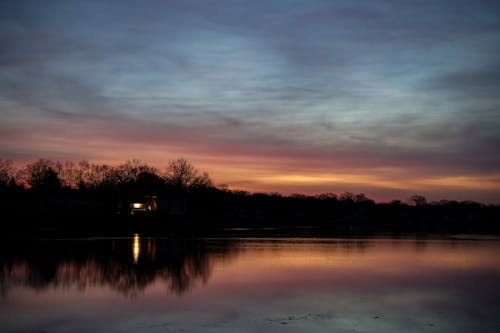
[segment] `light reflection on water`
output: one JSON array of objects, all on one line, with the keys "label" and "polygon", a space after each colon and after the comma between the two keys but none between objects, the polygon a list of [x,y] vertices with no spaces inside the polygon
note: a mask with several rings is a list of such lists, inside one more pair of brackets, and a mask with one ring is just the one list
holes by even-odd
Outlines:
[{"label": "light reflection on water", "polygon": [[140,239],[138,234],[137,233],[134,235],[133,242],[133,249],[132,247],[133,255],[133,259],[134,263],[137,263],[139,259],[140,251]]},{"label": "light reflection on water", "polygon": [[162,332],[172,330],[223,332],[243,331],[324,332],[336,331],[397,332],[410,330],[444,332],[500,332],[500,242],[495,239],[450,239],[428,240],[392,239],[319,239],[295,238],[241,239],[162,239],[143,237],[137,234],[128,239],[70,240],[21,242],[5,245],[2,249],[0,279],[0,332],[44,331],[93,332],[124,331]]}]

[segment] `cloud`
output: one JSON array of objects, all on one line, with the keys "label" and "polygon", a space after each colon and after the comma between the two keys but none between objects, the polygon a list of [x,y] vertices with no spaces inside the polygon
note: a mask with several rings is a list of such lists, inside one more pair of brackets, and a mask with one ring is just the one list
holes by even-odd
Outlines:
[{"label": "cloud", "polygon": [[[496,147],[500,145],[498,109],[499,68],[496,41],[500,35],[499,4],[495,1],[472,2],[462,1],[377,2],[325,1],[148,1],[141,5],[131,1],[107,2],[93,1],[69,2],[3,1],[0,7],[0,114],[5,119],[0,126],[0,153],[9,156],[61,156],[117,160],[143,156],[163,163],[165,156],[187,155],[216,169],[217,163],[229,176],[243,171],[251,177],[264,174],[264,170],[312,177],[316,174],[335,173],[378,174],[377,181],[387,182],[387,175],[394,172],[402,182],[401,170],[406,170],[409,177],[425,178],[494,175],[500,168],[500,158]],[[233,172],[222,165],[230,165],[239,172]]]},{"label": "cloud", "polygon": [[486,98],[493,100],[500,106],[500,98],[496,92],[500,89],[500,63],[489,66],[482,66],[478,68],[463,69],[444,73],[433,79],[430,84],[430,88],[440,89],[448,91],[454,94],[462,100],[472,99],[479,100]]}]

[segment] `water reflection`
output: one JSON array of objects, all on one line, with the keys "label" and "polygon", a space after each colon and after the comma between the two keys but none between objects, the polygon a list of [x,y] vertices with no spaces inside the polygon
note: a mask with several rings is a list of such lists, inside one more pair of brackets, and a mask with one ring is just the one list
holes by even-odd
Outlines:
[{"label": "water reflection", "polygon": [[232,258],[236,253],[228,240],[211,241],[196,239],[164,239],[142,238],[136,233],[132,239],[70,240],[23,242],[4,244],[0,258],[0,290],[4,296],[14,287],[21,286],[42,290],[49,288],[68,288],[75,287],[81,291],[93,287],[108,287],[126,295],[135,295],[155,282],[162,283],[168,291],[181,294],[187,291],[198,282],[207,283],[214,266],[218,262]]},{"label": "water reflection", "polygon": [[137,234],[127,239],[46,241],[0,244],[0,284],[4,297],[0,297],[0,332],[48,331],[52,332],[162,332],[166,331],[209,332],[259,331],[266,332],[396,332],[419,331],[460,332],[500,332],[500,256],[499,240],[443,239],[328,239],[282,238],[217,240],[199,239],[154,239]]},{"label": "water reflection", "polygon": [[133,259],[135,264],[138,262],[140,253],[140,239],[138,234],[137,233],[134,235],[133,242],[133,249],[132,247],[133,255]]}]

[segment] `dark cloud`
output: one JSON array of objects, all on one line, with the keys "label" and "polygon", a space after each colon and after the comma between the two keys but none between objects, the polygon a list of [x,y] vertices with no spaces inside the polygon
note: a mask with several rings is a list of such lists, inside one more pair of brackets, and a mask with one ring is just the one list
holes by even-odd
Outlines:
[{"label": "dark cloud", "polygon": [[111,116],[110,112],[113,110],[108,99],[102,96],[99,87],[84,81],[73,75],[69,75],[61,73],[57,73],[39,68],[32,68],[6,72],[0,75],[0,89],[2,92],[2,97],[22,107],[27,107],[44,114],[49,117],[71,117],[75,119],[93,117]]},{"label": "dark cloud", "polygon": [[497,93],[500,89],[500,63],[488,67],[484,66],[472,69],[464,69],[460,71],[455,71],[441,74],[431,82],[429,88],[442,89],[447,90],[461,96],[462,99],[478,98],[494,98],[500,107],[500,97]]}]

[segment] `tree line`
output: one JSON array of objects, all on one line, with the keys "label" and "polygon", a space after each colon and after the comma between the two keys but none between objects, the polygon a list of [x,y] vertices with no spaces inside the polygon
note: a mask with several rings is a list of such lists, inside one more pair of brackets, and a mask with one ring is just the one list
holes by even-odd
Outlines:
[{"label": "tree line", "polygon": [[83,160],[77,163],[70,161],[61,162],[41,158],[22,167],[17,168],[11,160],[0,159],[0,189],[19,188],[37,191],[51,192],[63,189],[86,190],[124,190],[134,186],[149,192],[154,192],[166,188],[186,191],[213,187],[213,183],[207,172],[199,172],[188,160],[181,158],[170,160],[164,172],[137,159],[129,160],[117,166],[93,163]]},{"label": "tree line", "polygon": [[[37,191],[52,192],[62,189],[85,190],[135,190],[142,194],[148,194],[161,192],[166,189],[181,191],[193,191],[203,189],[214,189],[225,192],[231,192],[240,196],[248,196],[252,194],[245,191],[230,191],[225,183],[216,187],[207,172],[201,172],[194,167],[192,163],[183,158],[171,159],[163,171],[138,159],[128,160],[116,166],[94,163],[84,160],[76,163],[71,161],[57,161],[41,158],[22,167],[15,167],[13,160],[0,159],[0,190],[19,188]],[[329,192],[311,196],[293,192],[289,197],[297,199],[314,198],[320,200],[341,201],[365,204],[375,202],[362,193],[343,192],[339,194]],[[394,200],[390,203],[396,205],[407,204],[417,206],[429,204],[424,196],[415,194],[403,202],[399,200]],[[284,197],[279,193],[273,192],[271,193],[256,193],[256,195],[267,195],[273,197]],[[448,203],[447,199],[431,204],[441,204]]]},{"label": "tree line", "polygon": [[429,203],[424,196],[416,194],[404,201],[394,200],[388,203],[377,203],[362,193],[324,193],[316,195],[268,193],[251,193],[246,191],[230,190],[227,185],[215,185],[208,174],[197,169],[187,159],[179,158],[168,162],[163,171],[138,160],[132,160],[113,166],[82,161],[76,163],[40,159],[17,168],[11,160],[0,160],[0,208],[5,228],[18,232],[28,229],[62,230],[80,232],[84,230],[107,230],[111,232],[136,230],[137,225],[130,213],[131,202],[139,202],[147,196],[158,198],[160,208],[181,203],[185,209],[180,216],[163,215],[159,212],[150,216],[149,220],[161,232],[179,227],[191,230],[213,230],[219,227],[236,226],[266,227],[271,226],[318,226],[340,231],[428,232],[477,232],[500,233],[500,206],[483,204],[471,201],[460,202],[447,200]]}]

